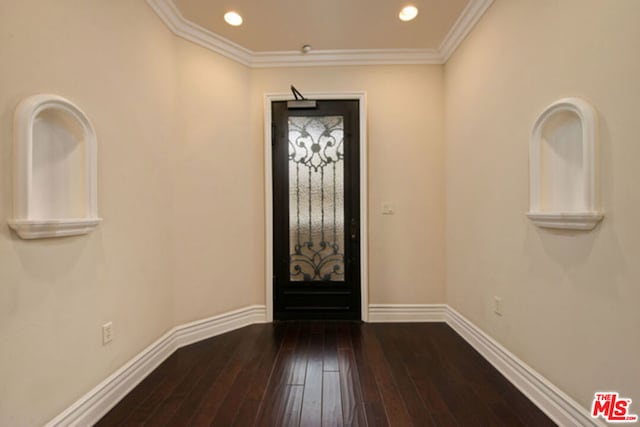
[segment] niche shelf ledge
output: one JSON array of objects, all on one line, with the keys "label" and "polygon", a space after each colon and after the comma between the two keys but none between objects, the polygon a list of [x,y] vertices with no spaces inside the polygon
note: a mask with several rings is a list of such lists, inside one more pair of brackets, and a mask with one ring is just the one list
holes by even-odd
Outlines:
[{"label": "niche shelf ledge", "polygon": [[593,212],[577,213],[540,213],[528,212],[527,215],[536,226],[547,228],[581,230],[592,230],[602,219],[604,215],[601,213]]},{"label": "niche shelf ledge", "polygon": [[530,142],[530,208],[527,216],[536,226],[548,228],[576,230],[591,230],[603,219],[604,215],[599,206],[599,196],[597,118],[596,112],[590,104],[579,98],[563,98],[551,104],[540,115],[533,126]]},{"label": "niche shelf ledge", "polygon": [[70,101],[57,95],[39,94],[24,99],[16,109],[14,117],[13,162],[13,217],[8,220],[9,225],[22,239],[50,238],[86,234],[96,228],[102,220],[98,217],[97,200],[97,140],[93,126],[84,112]]},{"label": "niche shelf ledge", "polygon": [[99,225],[101,219],[85,219],[43,220],[10,220],[9,225],[22,239],[33,239],[49,237],[60,237],[87,234]]}]

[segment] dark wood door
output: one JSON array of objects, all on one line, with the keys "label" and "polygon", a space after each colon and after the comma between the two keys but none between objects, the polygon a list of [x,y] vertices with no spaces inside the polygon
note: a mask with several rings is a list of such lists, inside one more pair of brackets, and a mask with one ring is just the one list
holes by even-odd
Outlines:
[{"label": "dark wood door", "polygon": [[286,101],[272,103],[273,202],[274,210],[273,232],[274,238],[274,319],[360,319],[360,265],[359,122],[359,101],[355,100],[318,101],[313,109],[289,109]]}]

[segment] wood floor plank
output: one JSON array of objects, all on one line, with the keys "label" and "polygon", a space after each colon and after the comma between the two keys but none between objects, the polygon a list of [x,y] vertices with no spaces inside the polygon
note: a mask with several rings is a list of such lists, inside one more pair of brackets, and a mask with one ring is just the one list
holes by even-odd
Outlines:
[{"label": "wood floor plank", "polygon": [[[189,425],[194,426],[209,426],[214,420],[220,408],[232,391],[238,393],[242,394],[241,399],[236,396],[232,396],[234,407],[225,409],[234,412],[231,415],[228,413],[224,415],[232,418],[227,425],[231,424],[235,416],[235,412],[244,398],[245,389],[234,389],[233,386],[244,367],[247,362],[257,363],[261,354],[260,347],[264,343],[264,339],[258,339],[265,334],[260,334],[261,329],[254,326],[248,332],[247,338],[237,345],[231,354],[227,356],[227,362],[222,370],[220,374],[205,393],[201,403],[190,419]],[[243,378],[248,382],[250,378]],[[245,374],[250,376],[252,372]]]},{"label": "wood floor plank", "polygon": [[244,401],[234,424],[242,426],[254,424],[271,379],[281,347],[286,329],[285,325],[281,323],[277,323],[272,325],[268,333],[269,339],[263,351],[264,355],[247,390]]},{"label": "wood floor plank", "polygon": [[277,409],[275,406],[281,394],[288,385],[287,381],[289,369],[293,355],[293,350],[281,347],[275,362],[274,368],[269,380],[265,393],[256,416],[256,421],[258,425],[271,425],[272,421],[277,415]]},{"label": "wood floor plank", "polygon": [[[122,425],[126,419],[132,415],[132,413],[143,414],[142,420],[156,409],[157,403],[149,403],[148,399],[156,393],[158,388],[167,383],[171,384],[176,381],[178,377],[184,374],[185,363],[188,364],[193,363],[194,359],[205,349],[206,345],[196,346],[195,345],[184,348],[178,350],[165,361],[131,392],[95,425],[102,427]],[[147,402],[146,408],[141,406]]]},{"label": "wood floor plank", "polygon": [[133,411],[138,409],[144,400],[156,390],[159,385],[166,379],[167,372],[171,369],[172,360],[168,359],[157,368],[144,380],[137,386],[107,414],[95,425],[100,427],[115,426],[121,425],[124,421]]},{"label": "wood floor plank", "polygon": [[408,354],[411,343],[403,339],[404,335],[395,334],[398,326],[404,329],[410,329],[412,325],[404,325],[381,325],[378,335],[383,352],[388,363],[395,382],[413,424],[419,426],[434,426],[435,422],[430,416],[428,408],[421,398],[413,380],[409,375],[406,367],[408,358],[404,359],[403,354]]},{"label": "wood floor plank", "polygon": [[259,400],[249,399],[245,399],[242,404],[237,416],[232,425],[235,427],[250,427],[256,425],[256,417],[261,403]]},{"label": "wood floor plank", "polygon": [[[205,360],[201,360],[195,364],[188,374],[178,385],[164,401],[157,411],[145,421],[144,425],[148,427],[162,426],[166,425],[169,420],[174,420],[175,423],[186,424],[186,419],[179,417],[178,412],[187,397],[205,373],[209,365]],[[225,369],[223,372],[226,373]]]},{"label": "wood floor plank", "polygon": [[183,348],[175,352],[97,423],[98,426],[298,426],[311,427],[323,425],[367,426],[554,426],[553,422],[522,394],[476,351],[446,324],[365,324],[358,322],[321,321],[303,322],[288,321],[251,326]]},{"label": "wood floor plank", "polygon": [[297,322],[288,322],[286,331],[265,393],[265,397],[262,401],[256,418],[258,425],[270,425],[276,420],[280,418],[284,410],[283,404],[291,396],[296,397],[299,389],[291,389],[292,385],[300,386],[300,397],[302,398],[304,390],[304,379],[306,375],[306,367],[308,340],[300,337],[301,324]]},{"label": "wood floor plank", "polygon": [[413,378],[414,383],[422,400],[429,409],[430,414],[440,419],[452,418],[450,410],[438,392],[432,380],[425,378]]},{"label": "wood floor plank", "polygon": [[345,425],[344,424],[342,409],[342,402],[340,386],[340,376],[338,371],[325,371],[323,374],[322,399],[322,427],[329,427],[333,426],[337,427]]},{"label": "wood floor plank", "polygon": [[127,426],[132,426],[153,425],[153,420],[156,420],[156,414],[162,414],[172,412],[176,407],[183,395],[189,388],[194,375],[198,375],[207,368],[202,362],[213,350],[204,343],[198,343],[195,347],[196,351],[191,353],[185,352],[181,353],[177,353],[175,367],[171,374],[166,377],[162,384],[143,402],[141,406],[131,413],[125,420],[123,424]]},{"label": "wood floor plank", "polygon": [[365,413],[364,400],[362,392],[353,350],[352,348],[343,347],[338,350],[338,359],[340,379],[340,388],[341,394],[344,424],[350,426],[363,426],[367,425]]},{"label": "wood floor plank", "polygon": [[300,330],[301,324],[300,322],[285,322],[286,328],[285,334],[283,338],[282,347],[284,349],[293,349],[297,346],[298,342],[298,338]]},{"label": "wood floor plank", "polygon": [[472,426],[480,424],[500,425],[497,419],[483,402],[478,400],[468,385],[453,381],[444,381],[436,383],[437,390],[441,395],[450,412],[459,424]]},{"label": "wood floor plank", "polygon": [[338,362],[337,351],[338,347],[337,338],[337,326],[335,322],[331,322],[325,326],[324,341],[324,349],[323,354],[324,358],[323,365],[323,371],[339,371]]},{"label": "wood floor plank", "polygon": [[241,369],[230,388],[225,399],[222,403],[210,425],[227,427],[232,425],[247,395],[248,389],[259,369],[260,363],[267,355],[261,350],[268,345],[270,337],[265,334],[260,334],[252,345],[247,347],[239,346],[236,357],[241,364]]},{"label": "wood floor plank", "polygon": [[[175,426],[188,425],[195,412],[206,396],[206,392],[220,375],[228,361],[228,356],[223,352],[218,352],[213,353],[206,361],[207,369],[203,375],[198,380],[194,387],[185,397],[176,412],[169,421],[168,425]],[[240,343],[243,338],[242,334],[227,334],[219,339],[219,345],[227,349],[234,348]]]},{"label": "wood floor plank", "polygon": [[279,353],[281,349],[286,329],[285,325],[281,323],[273,324],[268,334],[269,338],[266,345],[261,351],[264,352],[264,357],[258,366],[257,371],[247,393],[247,399],[258,401],[262,400],[271,376],[273,372]]},{"label": "wood floor plank", "polygon": [[276,418],[276,425],[285,427],[292,426],[299,426],[302,401],[304,386],[294,385],[290,385],[282,396],[283,396],[283,404],[277,406],[284,408],[280,415]]},{"label": "wood floor plank", "polygon": [[375,377],[371,368],[363,345],[362,328],[358,325],[351,326],[351,338],[356,365],[358,372],[358,378],[360,382],[364,403],[365,414],[368,425],[375,426],[384,426],[388,425],[386,412],[383,406],[381,397]]},{"label": "wood floor plank", "polygon": [[272,401],[266,411],[262,412],[257,422],[258,426],[289,427],[295,427],[300,425],[300,417],[304,387],[299,385],[286,385],[286,384],[276,390]]},{"label": "wood floor plank", "polygon": [[386,360],[375,332],[375,328],[370,328],[366,324],[363,329],[364,346],[369,359],[371,368],[375,377],[389,422],[393,425],[404,425],[408,426],[412,425],[411,419],[394,379],[390,368]]},{"label": "wood floor plank", "polygon": [[503,426],[511,426],[515,427],[520,426],[527,426],[522,420],[512,409],[502,402],[489,402],[488,405],[490,410],[499,424]]},{"label": "wood floor plank", "polygon": [[337,340],[337,346],[338,350],[343,349],[352,349],[352,344],[350,332],[350,323],[346,322],[337,322],[336,326]]},{"label": "wood floor plank", "polygon": [[228,426],[232,425],[244,400],[247,391],[247,387],[251,380],[254,371],[243,368],[238,374],[225,399],[224,399],[210,424],[212,426],[228,427]]},{"label": "wood floor plank", "polygon": [[385,409],[382,406],[371,403],[364,402],[367,424],[370,426],[383,427],[389,425]]},{"label": "wood floor plank", "polygon": [[207,426],[211,423],[229,392],[231,385],[233,384],[241,370],[241,364],[237,361],[232,361],[226,365],[220,376],[216,380],[210,387],[198,408],[191,419],[191,425],[196,426]]},{"label": "wood floor plank", "polygon": [[324,338],[323,334],[313,333],[309,336],[308,358],[306,376],[305,380],[300,425],[307,427],[313,427],[320,426],[322,422],[322,401],[323,379],[323,350]]}]

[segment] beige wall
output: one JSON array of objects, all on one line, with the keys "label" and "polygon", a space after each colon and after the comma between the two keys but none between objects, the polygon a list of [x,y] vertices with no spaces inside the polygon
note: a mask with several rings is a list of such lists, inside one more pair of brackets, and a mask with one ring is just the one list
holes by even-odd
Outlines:
[{"label": "beige wall", "polygon": [[[0,2],[0,209],[0,424],[4,426],[42,425],[113,372],[173,325],[170,274],[171,221],[166,212],[171,211],[169,146],[174,143],[172,120],[174,91],[174,39],[143,1],[54,1],[21,0]],[[6,227],[5,219],[11,216],[10,160],[13,112],[18,102],[26,96],[41,92],[61,94],[81,106],[93,122],[98,136],[99,162],[99,210],[105,222],[89,236],[33,241],[21,241]],[[110,320],[114,323],[115,341],[104,348],[101,344],[101,325]]]},{"label": "beige wall", "polygon": [[179,48],[177,56],[178,71],[177,110],[176,118],[180,135],[172,163],[174,170],[174,206],[173,225],[176,235],[173,247],[175,319],[177,325],[254,304],[264,304],[264,222],[262,142],[250,138],[250,69],[188,42],[178,39]]},{"label": "beige wall", "polygon": [[[263,98],[265,93],[288,93],[290,84],[294,84],[302,93],[317,92],[344,92],[363,91],[367,93],[368,126],[369,208],[369,303],[405,304],[418,303],[442,303],[444,299],[444,267],[443,230],[444,226],[443,117],[443,87],[441,66],[367,66],[284,69],[258,69],[253,71],[252,84],[253,138],[256,144],[263,144]],[[381,215],[383,202],[394,202],[396,212],[393,216]]]},{"label": "beige wall", "polygon": [[[445,67],[446,121],[446,221],[447,297],[450,304],[587,408],[596,390],[618,390],[623,396],[640,397],[640,369],[636,366],[640,347],[640,262],[640,192],[638,186],[640,77],[640,2],[633,0],[605,1],[595,0],[498,0]],[[589,101],[599,111],[604,222],[591,232],[566,232],[537,228],[523,215],[528,209],[528,139],[533,122],[544,107],[560,97],[579,96]],[[504,317],[492,313],[493,296],[503,297]]]}]

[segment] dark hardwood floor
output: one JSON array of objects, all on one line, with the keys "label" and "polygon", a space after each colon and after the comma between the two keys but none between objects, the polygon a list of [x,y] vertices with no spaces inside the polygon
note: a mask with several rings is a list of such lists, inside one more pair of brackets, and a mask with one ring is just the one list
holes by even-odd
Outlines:
[{"label": "dark hardwood floor", "polygon": [[283,322],[251,326],[180,349],[155,370],[99,422],[97,426],[341,426],[554,426],[552,422],[448,326],[442,323],[408,324],[366,324],[355,322]]}]

